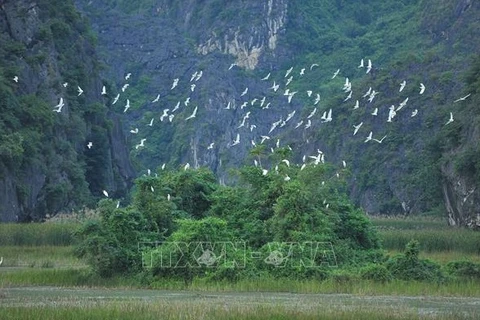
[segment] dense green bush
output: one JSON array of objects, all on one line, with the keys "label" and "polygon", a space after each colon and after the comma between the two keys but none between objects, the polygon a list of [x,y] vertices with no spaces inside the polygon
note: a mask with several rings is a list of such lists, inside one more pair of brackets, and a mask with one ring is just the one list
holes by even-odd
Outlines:
[{"label": "dense green bush", "polygon": [[[227,187],[217,184],[212,173],[205,169],[194,170],[160,171],[158,176],[145,176],[137,179],[132,207],[116,208],[112,201],[104,200],[99,203],[100,221],[89,222],[78,232],[82,239],[78,251],[80,255],[86,257],[98,273],[105,274],[112,268],[117,272],[139,271],[139,267],[145,266],[154,277],[183,279],[187,285],[197,276],[211,279],[238,280],[258,274],[265,274],[276,277],[291,277],[299,279],[324,276],[326,270],[342,265],[362,265],[382,260],[376,233],[362,212],[349,203],[342,190],[343,183],[337,179],[323,184],[318,184],[318,179],[326,179],[331,173],[327,166],[310,166],[302,170],[281,164],[278,174],[274,173],[264,176],[258,167],[244,167],[239,172],[241,183],[235,187]],[[138,251],[137,243],[142,243],[146,246]],[[291,180],[283,179],[287,174]]]},{"label": "dense green bush", "polygon": [[466,278],[476,279],[480,279],[480,264],[469,261],[463,260],[457,261],[452,261],[447,264],[446,267],[447,272],[451,275]]},{"label": "dense green bush", "polygon": [[360,275],[362,279],[371,280],[378,282],[386,282],[390,281],[394,278],[393,277],[391,273],[384,265],[378,264],[370,264],[360,269]]},{"label": "dense green bush", "polygon": [[402,280],[430,281],[435,282],[441,282],[445,278],[440,266],[436,263],[427,259],[421,259],[418,257],[419,251],[419,241],[413,240],[407,244],[404,254],[393,256],[386,263],[386,268],[390,271],[394,278]]}]

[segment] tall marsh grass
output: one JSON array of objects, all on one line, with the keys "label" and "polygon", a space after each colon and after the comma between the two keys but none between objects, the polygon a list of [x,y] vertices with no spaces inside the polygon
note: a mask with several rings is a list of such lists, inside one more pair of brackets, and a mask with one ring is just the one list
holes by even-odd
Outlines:
[{"label": "tall marsh grass", "polygon": [[0,224],[0,246],[69,246],[74,244],[75,240],[72,232],[79,227],[77,223],[38,223],[18,224],[8,223],[6,224]]},{"label": "tall marsh grass", "polygon": [[379,234],[384,249],[389,250],[403,250],[408,242],[413,239],[418,240],[420,244],[420,250],[427,252],[436,252],[455,251],[470,254],[480,255],[480,232],[464,229],[455,228],[453,229],[438,230],[432,229],[408,230],[380,230]]}]

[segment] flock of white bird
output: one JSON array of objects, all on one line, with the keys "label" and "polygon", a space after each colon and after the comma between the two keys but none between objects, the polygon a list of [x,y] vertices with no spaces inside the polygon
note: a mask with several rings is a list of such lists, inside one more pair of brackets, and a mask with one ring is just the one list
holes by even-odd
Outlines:
[{"label": "flock of white bird", "polygon": [[[227,149],[240,144],[243,134],[240,130],[248,130],[257,137],[250,141],[253,148],[275,138],[275,134],[282,128],[294,121],[293,130],[310,130],[315,127],[313,124],[335,122],[332,108],[320,107],[321,93],[310,90],[303,92],[292,91],[289,87],[295,77],[302,77],[308,72],[314,72],[320,65],[312,64],[309,69],[301,68],[294,78],[294,67],[290,67],[279,81],[273,80],[272,85],[265,90],[270,91],[269,96],[284,97],[283,106],[278,107],[278,101],[267,101],[267,94],[262,97],[249,97],[249,87],[243,89],[239,97],[229,100],[224,107],[220,107],[226,112],[240,109],[243,114],[239,120],[235,139],[226,144]],[[164,108],[159,114],[158,120],[162,123],[171,123],[176,119],[182,119],[183,114],[188,114],[182,121],[192,121],[197,117],[198,105],[190,107],[192,103],[190,94],[195,91],[203,75],[203,70],[198,70],[191,75],[187,85],[187,97],[170,108]],[[255,134],[257,127],[251,120],[252,111],[264,110],[279,109],[273,113],[279,115],[279,119],[272,123],[268,132],[259,132]],[[379,107],[374,105],[374,99],[380,93],[371,87],[365,92],[356,96],[355,101],[352,105],[352,111],[360,109],[362,104],[373,109],[371,116],[379,116]],[[295,110],[283,115],[279,114],[289,106],[294,98],[305,94],[304,99],[310,100],[312,110],[303,117]],[[399,112],[406,107],[410,97],[406,97],[398,106],[391,105],[388,110],[387,123],[391,123]],[[308,156],[304,155],[302,159],[301,170],[308,164],[306,159],[312,159],[310,164],[317,165],[325,161],[325,154],[317,148],[317,154]],[[343,103],[348,103],[354,96],[350,79],[346,77],[342,89],[344,96]],[[128,81],[133,74],[129,73],[124,76],[125,83],[121,86],[121,92],[113,98],[112,105],[117,104],[121,100],[121,95],[126,93],[130,85]],[[357,69],[366,69],[365,73],[369,74],[373,68],[372,61],[362,59]],[[364,143],[372,141],[380,144],[388,137],[374,138],[372,130],[365,135]],[[179,86],[184,81],[179,78],[174,78],[169,91],[181,90]],[[64,98],[60,96],[58,104],[53,107],[54,112],[61,113],[65,104]],[[147,138],[142,137],[134,148],[138,150],[146,146]],[[353,126],[353,137],[361,132],[363,121]],[[127,113],[131,106],[130,100],[127,96],[124,101],[123,113]],[[159,93],[149,104],[162,104],[162,98]],[[217,143],[209,140],[206,144],[206,150],[213,150]],[[142,129],[136,127],[130,130],[131,135],[141,135]],[[407,81],[403,80],[399,85],[399,94],[407,87]],[[418,94],[422,95],[427,88],[421,82],[418,87]],[[265,82],[271,81],[272,72],[260,79]],[[331,76],[331,81],[340,75],[341,70],[337,69]],[[146,125],[150,127],[154,125],[156,117],[152,117]],[[455,103],[466,100],[470,94],[452,101]],[[455,120],[451,111],[446,126]],[[108,96],[106,88],[102,86],[101,96]],[[411,113],[411,117],[415,117],[419,113],[418,109],[414,109]],[[81,87],[77,86],[78,97],[84,93]],[[289,167],[291,162],[283,158],[282,163]],[[280,148],[280,139],[276,138],[275,147]],[[95,146],[89,140],[86,145],[89,149]],[[191,167],[188,162],[183,167],[186,171]],[[268,174],[269,170],[261,168],[264,175]],[[16,75],[13,79],[17,84],[20,79]],[[254,160],[254,166],[261,166],[258,161]],[[104,189],[103,194],[108,197],[108,192]],[[235,63],[230,65],[229,70],[235,67]],[[342,165],[346,168],[346,162],[342,160]],[[69,83],[65,82],[62,87],[67,87]],[[321,111],[317,114],[321,108],[324,113],[319,117]],[[287,181],[291,179],[286,175],[284,179]],[[278,174],[278,164],[274,171]],[[276,104],[278,108],[274,108],[272,104]],[[165,163],[160,168],[165,169]],[[273,146],[270,151],[274,152]]]}]

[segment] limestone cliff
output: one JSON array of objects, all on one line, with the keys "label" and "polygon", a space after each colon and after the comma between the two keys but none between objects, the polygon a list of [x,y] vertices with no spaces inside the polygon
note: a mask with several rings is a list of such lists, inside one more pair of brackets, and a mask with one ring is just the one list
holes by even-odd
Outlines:
[{"label": "limestone cliff", "polygon": [[[94,37],[89,31],[88,24],[78,15],[71,1],[0,0],[0,94],[2,98],[0,109],[2,116],[0,138],[0,222],[41,220],[46,216],[92,204],[101,196],[102,188],[122,196],[130,186],[134,171],[128,159],[123,132],[116,130],[120,123],[114,122],[111,130],[107,126],[109,111],[104,105],[104,99],[100,94],[103,83],[98,75],[99,66],[94,45]],[[86,144],[92,140],[102,156],[101,161],[93,156]],[[64,102],[62,112],[52,111],[62,98]],[[81,86],[84,92],[81,96],[77,93],[77,86]]]}]

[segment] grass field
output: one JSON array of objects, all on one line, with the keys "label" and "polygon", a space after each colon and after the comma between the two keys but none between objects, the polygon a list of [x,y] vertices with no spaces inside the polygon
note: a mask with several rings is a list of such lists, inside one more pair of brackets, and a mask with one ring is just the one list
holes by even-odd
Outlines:
[{"label": "grass field", "polygon": [[[346,278],[342,276],[330,278],[326,280],[257,279],[234,282],[214,282],[197,279],[186,289],[183,281],[159,281],[151,283],[146,287],[138,277],[132,277],[103,279],[93,274],[85,263],[74,256],[75,239],[72,233],[78,224],[68,221],[64,223],[30,224],[0,224],[0,257],[5,258],[0,270],[0,319],[160,319],[426,319],[480,319],[480,280],[448,281],[442,284],[396,280],[385,283],[363,280],[353,272]],[[480,264],[480,234],[469,230],[449,228],[444,221],[427,218],[408,219],[374,218],[373,222],[379,232],[384,248],[389,255],[400,254],[410,239],[419,240],[421,248],[420,257],[430,259],[444,265],[453,260],[468,260]],[[90,293],[83,297],[47,293],[57,287],[82,289]],[[164,297],[152,300],[151,296],[158,292],[182,292],[183,299]],[[226,298],[232,294],[243,295],[243,304],[236,304]],[[127,296],[136,295],[133,300],[114,294],[120,288],[124,288]],[[284,294],[295,294],[293,300],[286,301],[275,297]],[[260,299],[256,294],[261,294],[266,300]],[[37,291],[28,290],[33,285]],[[346,299],[345,295],[357,298]],[[303,304],[302,299],[311,301]],[[453,306],[464,306],[459,309]]]}]

